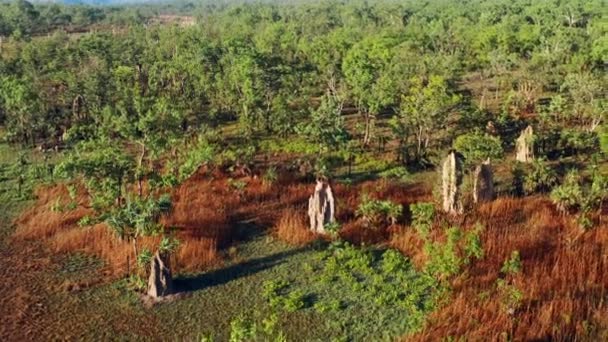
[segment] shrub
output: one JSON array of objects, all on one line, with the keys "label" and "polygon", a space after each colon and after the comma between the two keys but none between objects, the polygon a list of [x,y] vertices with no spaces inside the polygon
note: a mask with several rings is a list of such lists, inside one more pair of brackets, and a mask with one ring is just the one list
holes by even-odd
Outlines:
[{"label": "shrub", "polygon": [[411,176],[410,174],[405,167],[401,166],[397,166],[389,169],[385,171],[379,173],[379,176],[384,179],[388,179],[397,181],[402,183],[406,183],[411,181]]},{"label": "shrub", "polygon": [[472,259],[480,259],[484,257],[484,252],[481,240],[480,233],[485,229],[482,225],[478,223],[475,227],[475,229],[467,233],[465,237],[465,242],[464,251],[466,258],[465,260],[467,264]]},{"label": "shrub", "polygon": [[427,241],[425,245],[425,252],[429,258],[425,268],[427,272],[438,278],[444,280],[459,273],[464,260],[459,256],[458,249],[458,244],[462,237],[462,231],[458,228],[452,227],[447,230],[447,240],[445,244]]},{"label": "shrub", "polygon": [[579,207],[582,201],[583,193],[579,182],[580,178],[578,172],[574,171],[570,171],[566,176],[563,183],[552,190],[550,197],[553,202],[557,207],[559,211],[565,214]]},{"label": "shrub", "polygon": [[600,147],[602,151],[606,154],[608,154],[608,125],[604,125],[600,130],[599,133]]},{"label": "shrub", "polygon": [[416,203],[409,206],[412,214],[412,225],[416,230],[423,238],[427,238],[428,235],[432,226],[435,213],[434,205],[431,203]]},{"label": "shrub", "polygon": [[426,272],[441,280],[445,280],[459,273],[463,265],[470,263],[472,259],[479,259],[483,257],[484,253],[479,235],[480,231],[484,229],[480,224],[475,229],[465,234],[457,227],[452,227],[446,230],[446,243],[434,242],[427,240],[424,247],[428,260],[425,268]]},{"label": "shrub", "polygon": [[524,189],[526,193],[531,194],[537,192],[546,192],[550,190],[557,182],[557,178],[556,173],[544,160],[540,159],[535,159],[532,163],[532,168],[530,172],[525,176],[524,185]]},{"label": "shrub", "polygon": [[521,260],[519,251],[515,250],[514,252],[513,250],[509,258],[510,259],[505,260],[501,269],[502,270],[500,271],[506,275],[512,275],[516,274],[520,272],[522,268]]},{"label": "shrub", "polygon": [[501,302],[501,303],[507,312],[512,315],[522,304],[523,294],[512,282],[512,277],[516,274],[521,272],[522,266],[519,251],[514,250],[511,254],[509,258],[504,262],[500,272],[506,277],[497,279],[497,287]]},{"label": "shrub", "polygon": [[359,216],[363,218],[372,229],[379,229],[383,226],[389,224],[395,224],[397,220],[401,215],[403,209],[401,205],[387,200],[380,200],[370,199],[367,194],[365,194],[356,212]]},{"label": "shrub", "polygon": [[588,229],[593,226],[593,222],[588,214],[595,209],[600,208],[608,193],[608,178],[597,172],[593,172],[591,184],[584,185],[578,172],[572,171],[566,175],[563,183],[555,188],[551,193],[551,199],[560,212],[564,214],[579,211],[577,218],[577,222],[581,228]]},{"label": "shrub", "polygon": [[489,134],[476,131],[476,132],[464,134],[456,138],[453,144],[453,148],[462,154],[465,158],[465,162],[470,166],[481,162],[489,158],[492,159],[498,159],[502,157],[503,153],[502,144],[500,138],[489,135]]},{"label": "shrub", "polygon": [[271,165],[265,172],[262,177],[263,182],[266,184],[270,185],[277,181],[278,177],[277,171],[275,167]]}]

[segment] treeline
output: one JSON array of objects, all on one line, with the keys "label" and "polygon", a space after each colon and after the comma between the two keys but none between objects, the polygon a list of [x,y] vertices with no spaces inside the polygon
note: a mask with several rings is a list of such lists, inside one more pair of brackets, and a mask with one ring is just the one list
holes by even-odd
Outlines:
[{"label": "treeline", "polygon": [[[10,141],[26,144],[69,144],[109,137],[111,141],[163,150],[175,140],[225,122],[238,121],[239,136],[246,138],[295,135],[325,149],[335,150],[357,143],[364,147],[394,139],[399,142],[398,157],[406,163],[429,164],[430,154],[445,146],[459,132],[485,128],[490,120],[503,138],[531,122],[552,139],[543,146],[575,152],[597,144],[597,133],[606,120],[606,67],[608,52],[608,30],[603,1],[529,1],[483,0],[460,2],[436,0],[429,2],[331,2],[202,6],[197,24],[186,28],[170,25],[145,27],[138,21],[117,33],[100,32],[74,37],[58,32],[50,37],[28,41],[8,40],[0,59],[0,120],[6,127]],[[59,27],[75,20],[90,23],[103,19],[115,10],[78,6],[32,5],[21,1],[3,5],[0,27],[20,24],[22,32],[32,32],[39,21]],[[350,106],[360,115],[354,127],[347,127],[342,111]],[[473,95],[466,90],[472,77],[481,84],[482,92]],[[382,129],[378,129],[379,118],[385,118]],[[124,8],[117,13],[129,13],[133,8]]]},{"label": "treeline", "polygon": [[93,25],[105,24],[110,25],[135,25],[145,23],[147,19],[156,14],[157,9],[147,6],[106,7],[83,5],[65,5],[57,3],[31,3],[25,0],[16,0],[9,2],[0,2],[0,37],[13,37],[19,39],[27,39],[32,36],[47,34],[55,30],[78,31],[89,29]]}]

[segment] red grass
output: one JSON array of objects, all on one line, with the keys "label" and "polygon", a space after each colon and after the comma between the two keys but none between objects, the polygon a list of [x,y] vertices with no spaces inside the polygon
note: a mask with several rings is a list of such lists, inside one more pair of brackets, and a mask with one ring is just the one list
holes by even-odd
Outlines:
[{"label": "red grass", "polygon": [[[469,278],[454,280],[453,298],[446,306],[433,314],[425,330],[409,339],[422,341],[440,340],[449,336],[477,340],[553,340],[568,341],[576,339],[583,340],[606,340],[606,336],[597,333],[608,328],[605,299],[608,285],[608,259],[604,256],[608,246],[608,234],[605,226],[584,233],[571,224],[572,218],[560,216],[547,199],[539,197],[517,199],[504,198],[481,207],[476,218],[485,224],[486,229],[482,236],[486,257],[468,269]],[[520,250],[523,267],[522,272],[514,277],[513,283],[524,295],[522,305],[514,315],[509,315],[500,303],[500,297],[495,285],[503,262],[513,250]]]},{"label": "red grass", "polygon": [[311,242],[316,238],[315,234],[308,229],[304,217],[304,213],[291,209],[286,209],[282,214],[274,230],[276,236],[281,240],[293,245],[299,245],[297,246],[305,245]]},{"label": "red grass", "polygon": [[218,263],[220,258],[217,252],[217,244],[216,240],[207,238],[198,238],[196,239],[188,239],[182,242],[176,254],[176,261],[178,269],[181,270],[194,271],[204,269]]},{"label": "red grass", "polygon": [[[409,339],[423,341],[440,340],[450,337],[463,337],[468,340],[608,340],[608,336],[597,334],[602,329],[608,332],[608,322],[606,302],[608,285],[608,222],[598,214],[593,218],[601,225],[587,232],[580,231],[571,217],[560,216],[546,197],[509,198],[505,197],[481,206],[455,222],[467,231],[478,221],[486,227],[481,236],[485,254],[484,258],[467,267],[466,272],[452,281],[452,294],[449,301],[431,316],[424,330]],[[254,177],[240,177],[248,185],[242,193],[229,187],[226,175],[217,171],[210,177],[199,173],[172,192],[174,211],[161,221],[168,227],[174,227],[181,244],[173,262],[180,270],[198,271],[209,267],[220,260],[218,249],[228,247],[239,236],[233,227],[250,230],[250,221],[261,227],[274,227],[273,233],[280,239],[296,245],[305,244],[315,237],[306,229],[306,204],[314,185],[282,177],[274,184],[266,184]],[[418,267],[426,262],[421,240],[408,225],[410,219],[407,207],[411,203],[431,200],[430,190],[419,185],[405,186],[382,181],[376,181],[350,186],[333,184],[337,202],[338,220],[343,226],[342,237],[354,243],[383,243],[398,249],[411,258]],[[38,203],[19,218],[15,238],[47,239],[55,252],[81,251],[102,257],[110,267],[109,274],[120,274],[124,272],[127,256],[133,257],[131,245],[118,239],[102,224],[89,228],[77,227],[76,222],[84,215],[92,213],[86,207],[86,196],[79,194],[77,210],[67,212],[53,212],[50,208],[56,197],[67,202],[67,189],[59,187],[40,189]],[[384,232],[369,232],[357,220],[355,212],[364,191],[373,197],[391,200],[404,205],[404,214],[398,225]],[[514,249],[520,251],[523,270],[511,280],[523,294],[522,306],[512,316],[502,307],[496,284],[503,263]],[[441,226],[454,220],[440,214],[431,236],[440,235]],[[154,239],[143,239],[141,246],[157,243]]]}]

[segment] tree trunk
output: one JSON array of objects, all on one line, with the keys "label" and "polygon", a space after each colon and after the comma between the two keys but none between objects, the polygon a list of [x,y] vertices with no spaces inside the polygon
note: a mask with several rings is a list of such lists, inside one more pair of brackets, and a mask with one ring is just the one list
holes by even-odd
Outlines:
[{"label": "tree trunk", "polygon": [[146,152],[146,148],[144,144],[142,142],[141,145],[142,148],[140,156],[138,163],[139,172],[138,177],[138,192],[139,198],[142,198],[143,194],[143,174],[142,167]]},{"label": "tree trunk", "polygon": [[137,246],[137,238],[135,237],[133,238],[133,242],[134,258],[135,264],[137,264],[138,249]]},{"label": "tree trunk", "polygon": [[364,146],[368,146],[370,144],[372,136],[372,128],[373,120],[372,115],[369,114],[371,113],[365,112],[364,116],[365,120],[365,125],[363,143]]}]

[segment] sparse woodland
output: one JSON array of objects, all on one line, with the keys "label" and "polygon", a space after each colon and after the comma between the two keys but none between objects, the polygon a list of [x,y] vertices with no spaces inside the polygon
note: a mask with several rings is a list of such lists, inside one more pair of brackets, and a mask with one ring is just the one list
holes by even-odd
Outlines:
[{"label": "sparse woodland", "polygon": [[514,340],[600,341],[608,339],[608,73],[608,13],[605,1],[442,0],[418,1],[209,1],[110,6],[63,5],[17,1],[0,3],[0,276],[0,340],[90,339],[239,341]]}]

